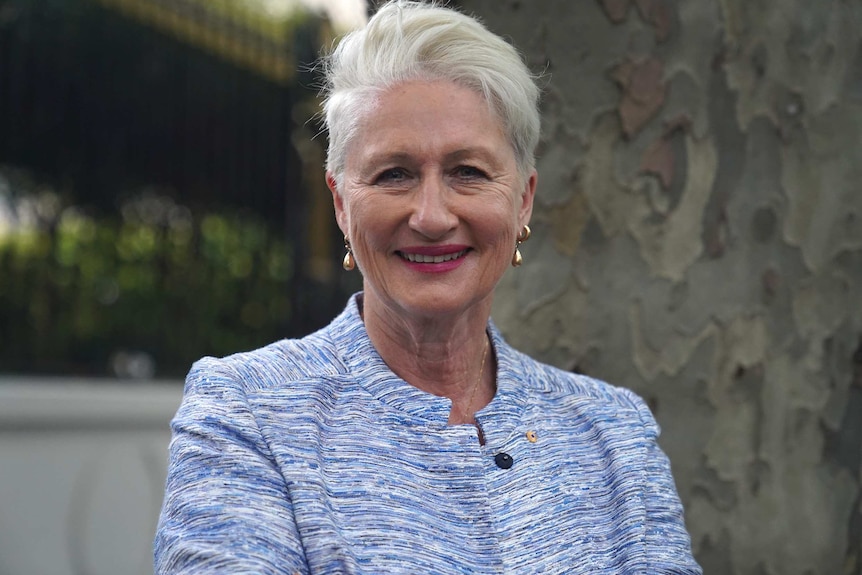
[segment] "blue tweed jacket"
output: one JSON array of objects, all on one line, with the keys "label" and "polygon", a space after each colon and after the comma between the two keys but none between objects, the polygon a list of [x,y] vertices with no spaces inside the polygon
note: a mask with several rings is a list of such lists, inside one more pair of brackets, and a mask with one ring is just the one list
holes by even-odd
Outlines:
[{"label": "blue tweed jacket", "polygon": [[183,402],[174,420],[166,492],[155,542],[155,567],[158,574],[214,574],[219,573],[294,574],[698,574],[668,462],[656,443],[658,428],[646,405],[634,393],[538,363],[508,346],[491,324],[489,330],[497,360],[497,395],[477,416],[487,443],[481,446],[472,425],[447,426],[450,400],[426,394],[401,380],[387,368],[369,340],[354,297],[344,312],[323,330],[302,339],[281,341],[256,351],[197,362],[188,375]]}]

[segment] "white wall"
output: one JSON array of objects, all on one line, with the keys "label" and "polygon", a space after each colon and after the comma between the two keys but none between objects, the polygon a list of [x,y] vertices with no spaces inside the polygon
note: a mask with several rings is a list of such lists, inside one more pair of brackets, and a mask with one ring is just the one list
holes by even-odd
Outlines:
[{"label": "white wall", "polygon": [[152,573],[152,541],[163,491],[170,434],[169,422],[181,401],[182,382],[129,383],[122,381],[19,378],[4,377],[0,379],[0,575],[143,575]]}]

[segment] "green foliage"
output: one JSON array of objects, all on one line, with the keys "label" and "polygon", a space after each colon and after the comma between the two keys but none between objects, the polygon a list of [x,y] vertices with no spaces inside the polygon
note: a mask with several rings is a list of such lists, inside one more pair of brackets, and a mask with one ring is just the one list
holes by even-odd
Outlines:
[{"label": "green foliage", "polygon": [[281,337],[291,316],[290,284],[293,268],[291,247],[258,217],[238,212],[212,211],[196,214],[162,196],[145,194],[123,204],[121,214],[94,216],[72,206],[57,210],[58,216],[46,225],[20,225],[0,232],[0,372],[81,373],[110,374],[112,370],[123,371],[116,362],[130,352],[151,359],[158,377],[183,375],[194,360],[203,355],[221,355],[262,345]]}]

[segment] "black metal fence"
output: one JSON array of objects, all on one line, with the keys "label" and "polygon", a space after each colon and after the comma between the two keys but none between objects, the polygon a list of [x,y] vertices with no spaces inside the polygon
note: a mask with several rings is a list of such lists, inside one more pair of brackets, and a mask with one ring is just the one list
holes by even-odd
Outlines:
[{"label": "black metal fence", "polygon": [[[198,355],[224,353],[258,345],[276,336],[303,334],[326,321],[355,285],[339,286],[319,261],[338,263],[337,234],[330,215],[320,209],[319,162],[320,152],[298,154],[295,139],[309,140],[316,128],[305,125],[314,106],[313,77],[305,71],[329,33],[325,20],[301,14],[288,21],[257,26],[254,21],[211,10],[200,0],[0,0],[0,177],[5,173],[7,210],[15,217],[24,195],[32,207],[47,189],[55,210],[25,230],[20,220],[12,232],[0,230],[0,372],[117,372],[117,355],[136,353],[152,358],[156,375],[177,375]],[[189,237],[184,247],[171,243],[171,218],[129,216],[149,200],[149,205],[172,205],[186,215]],[[118,250],[124,236],[132,232],[151,237],[146,248],[128,262]],[[154,293],[142,293],[129,269],[137,265],[142,280]],[[200,296],[200,290],[231,292],[224,301]],[[61,250],[71,241],[85,257],[71,258]],[[213,230],[222,226],[222,248],[213,248]],[[261,230],[257,240],[243,239],[252,228]],[[223,326],[221,342],[207,337]],[[186,334],[177,341],[165,335],[170,332]],[[68,235],[87,228],[84,238]],[[196,268],[196,278],[183,273]]]}]

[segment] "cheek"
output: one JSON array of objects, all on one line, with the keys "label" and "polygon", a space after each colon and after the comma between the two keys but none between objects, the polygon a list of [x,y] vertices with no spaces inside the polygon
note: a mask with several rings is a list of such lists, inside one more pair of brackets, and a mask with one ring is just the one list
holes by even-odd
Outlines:
[{"label": "cheek", "polygon": [[518,228],[518,215],[516,207],[511,197],[507,195],[492,203],[484,202],[475,209],[481,215],[478,220],[486,231],[487,237],[496,243],[506,247],[510,245],[514,249]]},{"label": "cheek", "polygon": [[347,211],[347,224],[351,240],[362,245],[356,246],[361,250],[366,247],[371,248],[383,246],[387,244],[391,238],[397,224],[397,215],[390,209],[385,206],[361,200],[354,199]]},{"label": "cheek", "polygon": [[367,210],[366,209],[367,202],[363,201],[363,196],[360,192],[353,190],[347,190],[343,196],[343,205],[342,216],[344,227],[353,239],[357,232],[368,226],[365,223]]}]

